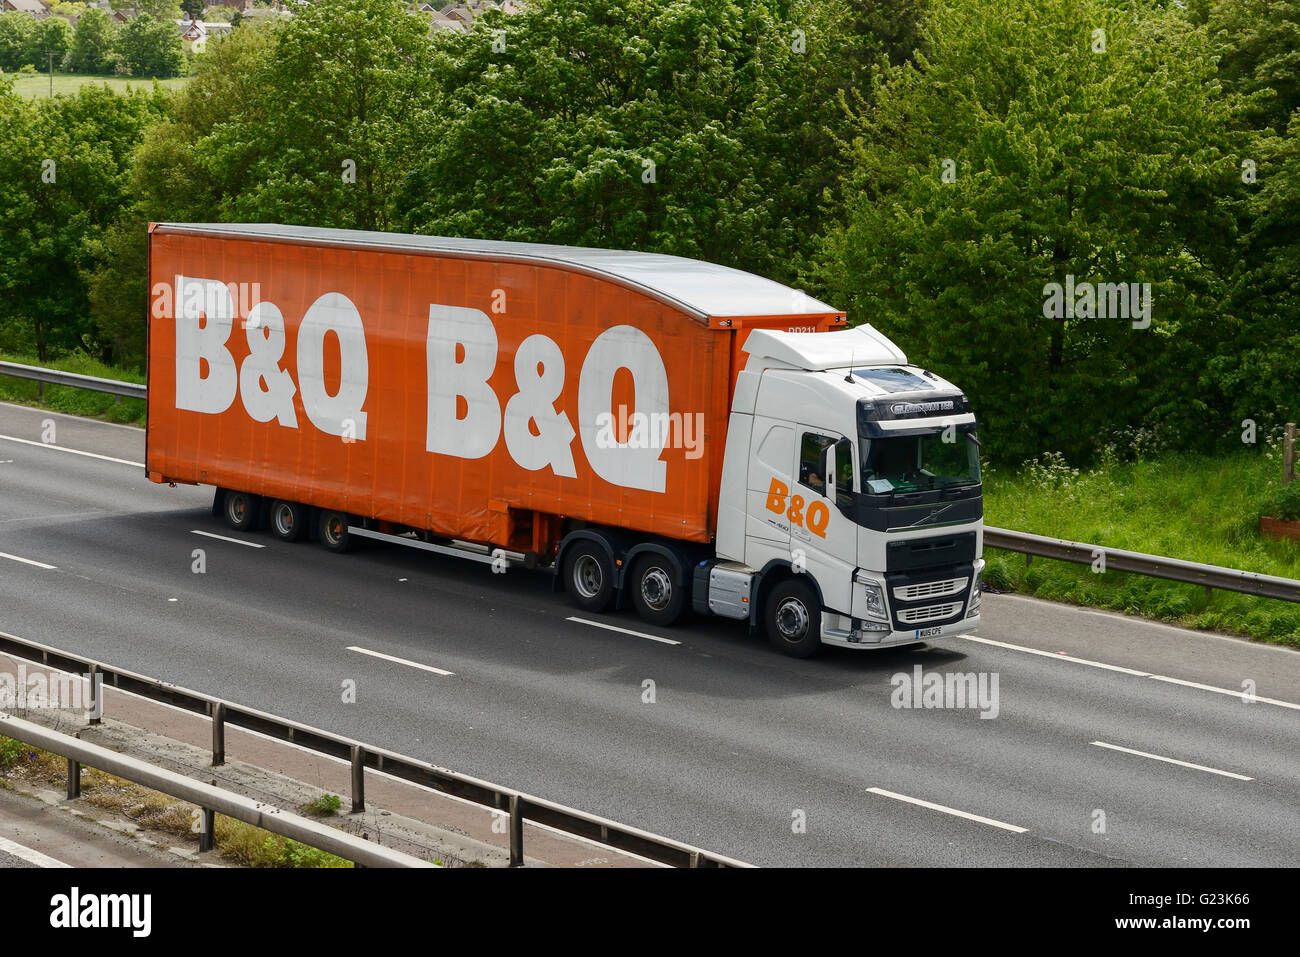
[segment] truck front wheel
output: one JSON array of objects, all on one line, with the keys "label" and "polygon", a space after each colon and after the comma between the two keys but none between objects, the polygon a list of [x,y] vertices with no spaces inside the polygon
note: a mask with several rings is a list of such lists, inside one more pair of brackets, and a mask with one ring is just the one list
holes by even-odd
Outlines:
[{"label": "truck front wheel", "polygon": [[574,604],[587,611],[603,612],[611,605],[614,595],[613,569],[605,552],[600,546],[588,541],[580,541],[571,546],[565,554],[563,570],[565,588]]},{"label": "truck front wheel", "polygon": [[821,604],[814,590],[796,577],[777,584],[768,596],[764,616],[765,629],[771,644],[784,654],[799,658],[811,658],[820,648]]}]

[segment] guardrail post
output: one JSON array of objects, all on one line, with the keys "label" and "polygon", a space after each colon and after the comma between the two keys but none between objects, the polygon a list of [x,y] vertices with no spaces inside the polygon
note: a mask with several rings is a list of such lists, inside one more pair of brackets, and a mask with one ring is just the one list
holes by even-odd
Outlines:
[{"label": "guardrail post", "polygon": [[91,715],[88,723],[93,726],[101,724],[103,707],[102,696],[102,679],[97,682],[98,670],[97,665],[91,664],[88,673],[89,685],[91,697]]},{"label": "guardrail post", "polygon": [[81,766],[79,762],[69,758],[67,762],[67,796],[69,800],[79,798],[81,794],[81,787],[80,776]]},{"label": "guardrail post", "polygon": [[510,815],[509,828],[509,867],[515,867],[523,866],[524,861],[523,842],[523,821],[521,804],[519,794],[509,796],[509,811]]},{"label": "guardrail post", "polygon": [[225,763],[224,731],[225,717],[225,704],[219,701],[213,704],[212,725],[212,749],[213,755],[212,766],[219,766]]},{"label": "guardrail post", "polygon": [[364,749],[359,745],[353,745],[351,749],[352,795],[352,813],[362,813],[365,808],[364,781]]},{"label": "guardrail post", "polygon": [[199,853],[211,851],[214,847],[215,817],[215,811],[207,808],[201,808],[199,840]]},{"label": "guardrail post", "polygon": [[1296,427],[1295,423],[1287,423],[1285,427],[1284,442],[1283,485],[1289,484],[1294,479],[1295,463],[1295,441]]}]

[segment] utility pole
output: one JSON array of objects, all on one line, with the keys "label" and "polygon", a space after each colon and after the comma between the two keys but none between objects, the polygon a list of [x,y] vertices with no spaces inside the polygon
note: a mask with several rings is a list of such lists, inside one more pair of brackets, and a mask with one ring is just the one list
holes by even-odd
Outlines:
[{"label": "utility pole", "polygon": [[49,70],[49,94],[52,99],[53,96],[53,58],[55,54],[55,51],[45,51],[48,60]]}]

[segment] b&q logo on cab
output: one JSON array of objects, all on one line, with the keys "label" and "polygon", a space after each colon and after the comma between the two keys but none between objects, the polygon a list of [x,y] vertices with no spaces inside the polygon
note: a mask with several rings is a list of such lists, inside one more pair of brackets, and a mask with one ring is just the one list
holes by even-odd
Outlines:
[{"label": "b&q logo on cab", "polygon": [[765,507],[778,515],[783,515],[794,525],[805,527],[818,537],[825,538],[830,518],[829,507],[823,501],[814,501],[808,505],[800,494],[791,496],[789,486],[774,477],[771,481]]}]

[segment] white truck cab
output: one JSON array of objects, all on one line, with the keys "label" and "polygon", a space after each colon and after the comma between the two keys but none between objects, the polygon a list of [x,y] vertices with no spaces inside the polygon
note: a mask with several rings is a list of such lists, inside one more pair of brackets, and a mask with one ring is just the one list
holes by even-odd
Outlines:
[{"label": "white truck cab", "polygon": [[729,422],[720,493],[714,561],[696,567],[694,597],[697,610],[748,620],[786,654],[805,658],[826,644],[858,649],[893,647],[975,631],[979,624],[982,541],[982,493],[976,420],[962,391],[930,371],[910,365],[900,349],[870,325],[838,332],[798,334],[755,329],[745,342],[746,366],[738,375]]}]

